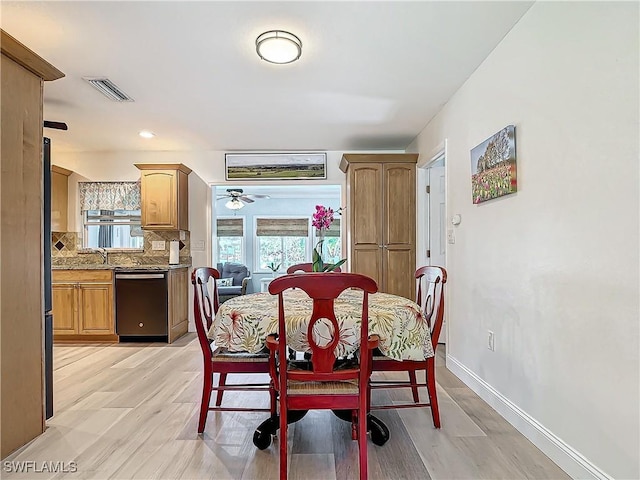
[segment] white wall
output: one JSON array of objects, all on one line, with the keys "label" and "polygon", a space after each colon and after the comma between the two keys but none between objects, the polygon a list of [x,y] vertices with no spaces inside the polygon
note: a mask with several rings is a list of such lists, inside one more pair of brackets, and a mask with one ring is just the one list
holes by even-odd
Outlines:
[{"label": "white wall", "polygon": [[[639,479],[639,294],[638,57],[638,3],[537,2],[417,138],[409,150],[428,155],[447,139],[447,215],[461,214],[463,220],[447,253],[449,330],[447,365],[576,478],[592,477]],[[510,123],[516,126],[518,193],[478,205],[471,204],[470,149]],[[496,333],[496,352],[486,349],[487,329]]]}]

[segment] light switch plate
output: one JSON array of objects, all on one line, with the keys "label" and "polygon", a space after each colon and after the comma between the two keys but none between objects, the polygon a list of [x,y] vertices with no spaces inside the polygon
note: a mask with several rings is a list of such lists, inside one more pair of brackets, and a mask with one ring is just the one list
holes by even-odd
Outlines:
[{"label": "light switch plate", "polygon": [[199,240],[192,243],[192,250],[195,251],[204,251],[205,247],[205,243],[203,240]]},{"label": "light switch plate", "polygon": [[166,242],[164,241],[152,241],[152,250],[165,250],[166,246]]},{"label": "light switch plate", "polygon": [[455,234],[454,230],[450,229],[447,232],[447,240],[448,244],[455,244]]},{"label": "light switch plate", "polygon": [[179,239],[181,240],[185,240],[186,238],[186,232],[182,230],[180,230],[179,233]]}]

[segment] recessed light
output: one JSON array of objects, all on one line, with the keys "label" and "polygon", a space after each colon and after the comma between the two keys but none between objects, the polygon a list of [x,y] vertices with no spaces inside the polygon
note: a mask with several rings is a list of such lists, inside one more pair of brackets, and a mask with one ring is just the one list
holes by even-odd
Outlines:
[{"label": "recessed light", "polygon": [[144,130],[139,132],[139,136],[143,138],[150,139],[156,136],[155,135],[153,132],[146,130]]}]

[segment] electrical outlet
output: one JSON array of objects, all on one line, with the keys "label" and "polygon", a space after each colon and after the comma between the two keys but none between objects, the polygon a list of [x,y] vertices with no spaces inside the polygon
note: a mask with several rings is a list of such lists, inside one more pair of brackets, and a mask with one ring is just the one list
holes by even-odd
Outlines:
[{"label": "electrical outlet", "polygon": [[495,351],[495,333],[489,330],[488,331],[487,348],[491,351]]},{"label": "electrical outlet", "polygon": [[166,248],[166,242],[164,241],[152,241],[152,250],[165,250]]},{"label": "electrical outlet", "polygon": [[186,238],[186,232],[182,230],[180,230],[179,233],[179,239],[181,240],[185,240]]}]

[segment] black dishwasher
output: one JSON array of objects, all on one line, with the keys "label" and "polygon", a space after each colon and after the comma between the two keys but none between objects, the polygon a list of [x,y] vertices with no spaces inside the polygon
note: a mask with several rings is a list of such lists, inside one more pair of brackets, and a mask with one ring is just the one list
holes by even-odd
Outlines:
[{"label": "black dishwasher", "polygon": [[168,289],[166,272],[132,271],[116,272],[115,276],[116,296],[115,300],[116,306],[116,332],[122,342],[131,341],[168,341]]}]

